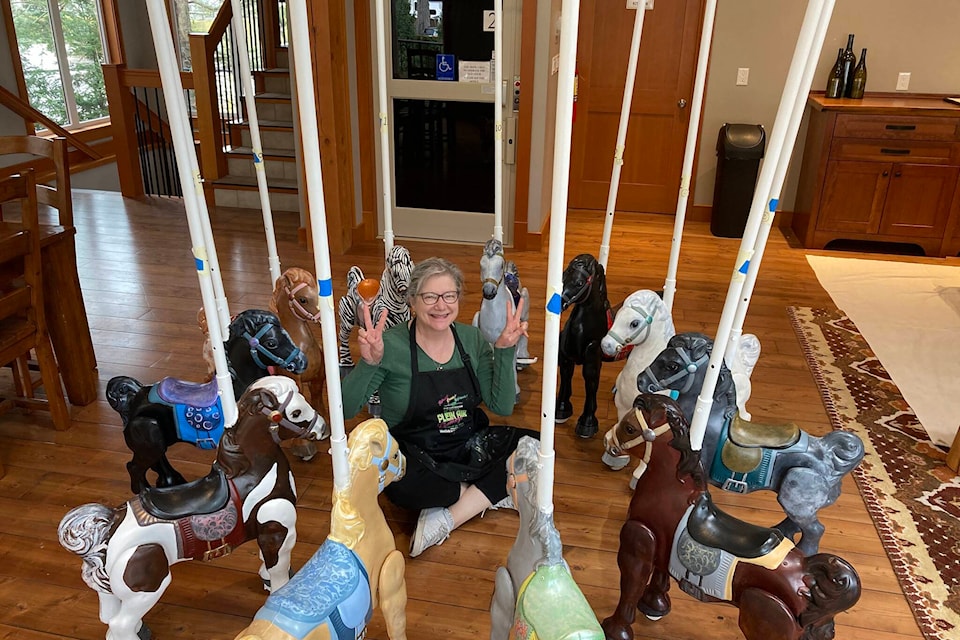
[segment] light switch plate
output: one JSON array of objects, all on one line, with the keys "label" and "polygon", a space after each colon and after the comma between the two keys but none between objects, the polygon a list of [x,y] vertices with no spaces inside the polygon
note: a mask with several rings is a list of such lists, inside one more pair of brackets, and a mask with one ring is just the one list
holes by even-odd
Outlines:
[{"label": "light switch plate", "polygon": [[911,75],[909,72],[901,72],[898,74],[898,78],[896,86],[896,91],[908,91]]}]

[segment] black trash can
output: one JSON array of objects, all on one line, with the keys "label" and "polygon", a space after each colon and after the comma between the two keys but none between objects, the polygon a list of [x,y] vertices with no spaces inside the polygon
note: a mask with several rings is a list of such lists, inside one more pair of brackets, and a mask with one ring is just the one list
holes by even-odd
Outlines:
[{"label": "black trash can", "polygon": [[725,124],[720,128],[717,144],[718,161],[711,220],[711,232],[714,236],[735,238],[742,237],[752,201],[760,163],[765,151],[765,131],[761,125],[738,124]]}]

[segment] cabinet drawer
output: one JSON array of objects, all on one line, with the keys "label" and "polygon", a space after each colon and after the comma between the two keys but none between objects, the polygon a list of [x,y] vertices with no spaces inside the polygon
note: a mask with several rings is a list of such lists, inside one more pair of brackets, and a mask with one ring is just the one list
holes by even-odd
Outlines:
[{"label": "cabinet drawer", "polygon": [[860,140],[852,138],[835,138],[831,146],[830,161],[841,161],[845,160],[858,161],[905,162],[927,164],[940,164],[944,165],[960,163],[960,144],[924,142],[869,140]]},{"label": "cabinet drawer", "polygon": [[960,119],[946,117],[914,116],[888,116],[845,114],[838,114],[833,136],[848,138],[865,138],[889,140],[954,141],[960,140]]}]

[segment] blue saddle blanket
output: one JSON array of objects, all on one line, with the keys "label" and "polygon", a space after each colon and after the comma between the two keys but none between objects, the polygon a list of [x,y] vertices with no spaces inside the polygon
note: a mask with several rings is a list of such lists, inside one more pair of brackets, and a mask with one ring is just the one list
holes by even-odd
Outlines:
[{"label": "blue saddle blanket", "polygon": [[327,539],[306,564],[281,589],[270,595],[253,619],[268,621],[299,640],[324,623],[328,623],[333,640],[355,640],[370,621],[373,612],[369,578],[360,558],[343,544]]},{"label": "blue saddle blanket", "polygon": [[217,447],[225,429],[224,416],[221,399],[217,396],[212,404],[207,406],[190,404],[175,404],[160,396],[158,389],[159,383],[152,386],[148,395],[148,400],[152,403],[170,406],[175,416],[178,441],[193,444],[201,449],[213,449]]}]

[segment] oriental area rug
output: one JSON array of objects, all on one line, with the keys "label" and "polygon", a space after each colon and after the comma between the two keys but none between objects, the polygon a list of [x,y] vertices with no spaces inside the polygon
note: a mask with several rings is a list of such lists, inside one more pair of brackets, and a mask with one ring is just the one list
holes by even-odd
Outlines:
[{"label": "oriental area rug", "polygon": [[922,425],[852,321],[842,311],[799,307],[787,309],[833,426],[857,432],[865,444],[866,456],[854,474],[861,494],[924,636],[929,640],[944,640],[960,638],[960,479],[944,465],[945,453],[931,443]]}]

